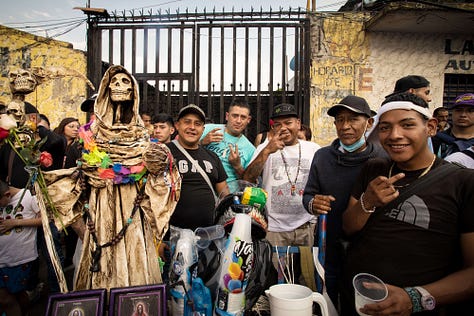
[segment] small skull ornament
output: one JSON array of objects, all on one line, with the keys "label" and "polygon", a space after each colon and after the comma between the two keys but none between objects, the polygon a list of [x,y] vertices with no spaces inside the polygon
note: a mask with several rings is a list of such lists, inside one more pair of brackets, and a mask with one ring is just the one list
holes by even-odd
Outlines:
[{"label": "small skull ornament", "polygon": [[25,122],[26,120],[25,111],[25,107],[24,102],[17,100],[13,100],[8,104],[7,109],[7,114],[18,123],[18,126],[22,126]]},{"label": "small skull ornament", "polygon": [[30,71],[23,69],[18,69],[10,72],[9,76],[10,80],[10,87],[12,94],[28,94],[34,91],[37,85],[37,81],[34,76]]},{"label": "small skull ornament", "polygon": [[109,85],[110,91],[110,97],[112,101],[117,102],[121,102],[128,101],[132,100],[133,94],[132,82],[131,78],[125,73],[119,73],[114,75],[111,80]]}]

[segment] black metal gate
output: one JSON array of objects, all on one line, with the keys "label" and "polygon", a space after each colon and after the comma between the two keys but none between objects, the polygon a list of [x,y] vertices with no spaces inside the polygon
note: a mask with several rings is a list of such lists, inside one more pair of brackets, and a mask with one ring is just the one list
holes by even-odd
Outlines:
[{"label": "black metal gate", "polygon": [[309,115],[310,24],[305,11],[289,11],[260,12],[197,12],[182,12],[170,13],[134,11],[94,16],[89,14],[88,41],[88,75],[95,84],[99,83],[106,65],[121,64],[133,73],[140,85],[141,110],[154,114],[165,112],[175,116],[181,107],[190,103],[198,104],[208,115],[209,120],[218,123],[224,121],[226,108],[233,98],[245,98],[252,107],[253,124],[248,127],[247,135],[251,140],[258,133],[268,128],[268,117],[273,106],[281,102],[292,103],[297,107],[303,122],[308,123]]}]

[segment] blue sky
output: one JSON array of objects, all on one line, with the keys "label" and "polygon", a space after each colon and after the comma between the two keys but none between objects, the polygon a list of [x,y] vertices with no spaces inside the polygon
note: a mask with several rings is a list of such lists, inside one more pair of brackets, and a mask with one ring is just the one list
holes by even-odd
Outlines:
[{"label": "blue sky", "polygon": [[[81,11],[72,9],[76,7],[85,7],[88,1],[91,7],[104,8],[111,12],[115,10],[119,11],[144,8],[145,12],[149,10],[155,11],[159,9],[163,12],[168,9],[174,13],[178,8],[183,11],[187,8],[194,10],[197,6],[198,11],[202,11],[204,8],[220,10],[224,7],[227,11],[231,11],[233,6],[236,10],[249,10],[253,6],[255,10],[262,8],[266,12],[271,6],[274,10],[280,7],[286,8],[305,8],[308,0],[264,0],[254,1],[242,0],[238,1],[222,0],[143,0],[135,1],[125,0],[45,0],[41,1],[21,0],[13,0],[3,4],[0,13],[0,24],[42,36],[52,37],[56,39],[72,43],[76,49],[86,50],[86,25],[80,22],[87,17]],[[324,11],[336,11],[347,1],[341,0],[317,0],[317,10]]]}]

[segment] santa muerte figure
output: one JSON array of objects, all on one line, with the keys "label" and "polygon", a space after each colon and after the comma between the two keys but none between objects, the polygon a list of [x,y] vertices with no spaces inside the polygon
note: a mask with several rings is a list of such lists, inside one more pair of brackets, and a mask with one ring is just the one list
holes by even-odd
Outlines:
[{"label": "santa muerte figure", "polygon": [[49,188],[50,194],[66,225],[85,213],[90,228],[84,233],[82,254],[75,281],[75,289],[87,289],[121,287],[162,283],[159,261],[158,247],[167,230],[169,219],[173,212],[179,197],[181,180],[171,154],[166,146],[150,142],[147,131],[139,115],[139,101],[138,84],[131,74],[121,66],[112,66],[106,72],[100,84],[99,93],[94,105],[95,119],[89,129],[81,129],[80,134],[84,142],[84,152],[81,165],[77,168],[61,170],[44,175],[53,182]]}]

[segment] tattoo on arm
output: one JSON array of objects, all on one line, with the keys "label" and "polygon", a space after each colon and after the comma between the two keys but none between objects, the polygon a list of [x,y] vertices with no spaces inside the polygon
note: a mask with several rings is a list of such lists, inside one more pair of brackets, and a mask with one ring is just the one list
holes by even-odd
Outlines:
[{"label": "tattoo on arm", "polygon": [[266,156],[264,160],[261,153],[246,169],[244,173],[242,178],[247,181],[254,183],[256,184],[258,176],[262,173],[266,160]]}]

